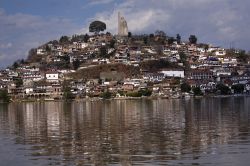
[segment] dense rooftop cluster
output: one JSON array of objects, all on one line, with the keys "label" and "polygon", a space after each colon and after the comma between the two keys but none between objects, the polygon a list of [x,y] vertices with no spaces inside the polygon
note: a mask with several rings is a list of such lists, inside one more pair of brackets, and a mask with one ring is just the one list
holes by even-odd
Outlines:
[{"label": "dense rooftop cluster", "polygon": [[188,42],[183,42],[179,34],[175,37],[167,37],[163,31],[157,31],[153,34],[145,35],[132,35],[129,31],[128,36],[124,37],[114,36],[109,32],[100,34],[97,33],[91,36],[87,34],[83,35],[63,36],[58,40],[51,41],[37,48],[31,49],[26,60],[17,60],[12,66],[0,71],[0,100],[4,100],[7,95],[13,100],[39,99],[37,100],[51,99],[74,99],[94,97],[100,98],[118,98],[147,96],[158,97],[176,97],[198,95],[214,95],[247,94],[250,92],[250,76],[249,55],[242,50],[228,49],[213,46],[208,44],[197,43],[197,37],[191,34]]}]

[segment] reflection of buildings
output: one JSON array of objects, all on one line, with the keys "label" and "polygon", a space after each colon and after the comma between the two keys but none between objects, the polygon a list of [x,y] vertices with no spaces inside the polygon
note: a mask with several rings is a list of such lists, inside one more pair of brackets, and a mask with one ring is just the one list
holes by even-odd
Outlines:
[{"label": "reflection of buildings", "polygon": [[46,125],[47,127],[47,131],[48,137],[52,138],[59,137],[60,135],[60,113],[61,115],[60,110],[61,112],[62,108],[61,104],[57,103],[50,102],[46,104],[45,107],[46,112],[47,116],[47,121],[46,119],[47,123]]},{"label": "reflection of buildings", "polygon": [[[182,156],[182,153],[197,154],[206,149],[212,144],[228,143],[233,135],[237,135],[241,132],[249,132],[249,99],[244,98],[236,99],[228,98],[228,99],[176,100],[133,100],[105,101],[74,103],[62,103],[58,102],[40,103],[12,103],[4,109],[0,105],[0,132],[4,130],[9,130],[17,137],[16,142],[20,144],[30,144],[35,147],[30,152],[40,156],[51,158],[51,162],[59,156],[63,165],[86,165],[90,164],[101,165],[105,165],[112,161],[112,164],[119,163],[127,164],[136,162],[136,157],[141,157],[140,160],[164,160],[175,159]],[[142,155],[149,155],[144,159]]]}]

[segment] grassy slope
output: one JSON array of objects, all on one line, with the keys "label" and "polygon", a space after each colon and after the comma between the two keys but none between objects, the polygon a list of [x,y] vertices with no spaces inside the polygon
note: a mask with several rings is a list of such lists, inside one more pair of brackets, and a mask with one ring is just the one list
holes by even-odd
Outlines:
[{"label": "grassy slope", "polygon": [[75,79],[83,79],[81,78],[88,79],[98,79],[100,75],[100,72],[114,71],[126,73],[125,74],[126,77],[130,77],[134,75],[138,75],[140,72],[139,68],[137,67],[121,64],[102,64],[104,65],[93,66],[95,67],[90,67],[85,69],[81,69],[74,73],[69,74],[68,76]]}]

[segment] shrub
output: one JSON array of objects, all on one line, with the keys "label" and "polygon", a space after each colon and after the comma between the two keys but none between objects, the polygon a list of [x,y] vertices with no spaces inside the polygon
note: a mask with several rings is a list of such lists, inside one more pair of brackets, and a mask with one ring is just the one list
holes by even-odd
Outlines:
[{"label": "shrub", "polygon": [[151,96],[152,92],[151,90],[147,89],[142,89],[144,90],[139,90],[138,93],[139,93],[143,96]]},{"label": "shrub", "polygon": [[8,94],[7,90],[0,90],[0,101],[3,102],[10,102],[10,98]]},{"label": "shrub", "polygon": [[130,92],[126,94],[127,96],[132,97],[141,97],[143,95],[141,93],[135,92]]},{"label": "shrub", "polygon": [[103,92],[101,95],[100,93],[100,97],[104,99],[110,99],[112,96],[112,92],[111,94],[108,90],[107,92]]},{"label": "shrub", "polygon": [[202,95],[203,95],[202,91],[201,91],[200,87],[194,87],[193,90],[195,96],[199,95],[197,96]]}]

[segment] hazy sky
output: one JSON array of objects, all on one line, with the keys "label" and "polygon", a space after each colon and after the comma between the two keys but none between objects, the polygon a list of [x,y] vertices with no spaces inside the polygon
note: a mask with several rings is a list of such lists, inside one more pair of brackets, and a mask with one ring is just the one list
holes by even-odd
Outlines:
[{"label": "hazy sky", "polygon": [[106,22],[108,32],[117,33],[117,12],[120,11],[127,21],[129,30],[134,34],[152,33],[156,30],[164,30],[168,36],[175,36],[178,32],[185,41],[191,33],[198,37],[198,42],[204,42],[219,46],[228,47],[232,45],[237,48],[250,50],[250,0],[0,0],[0,67],[5,67],[11,64],[17,59],[25,58],[30,48],[36,47],[50,40],[57,39],[63,35],[74,35],[72,34],[86,33],[90,22],[97,19]]}]

